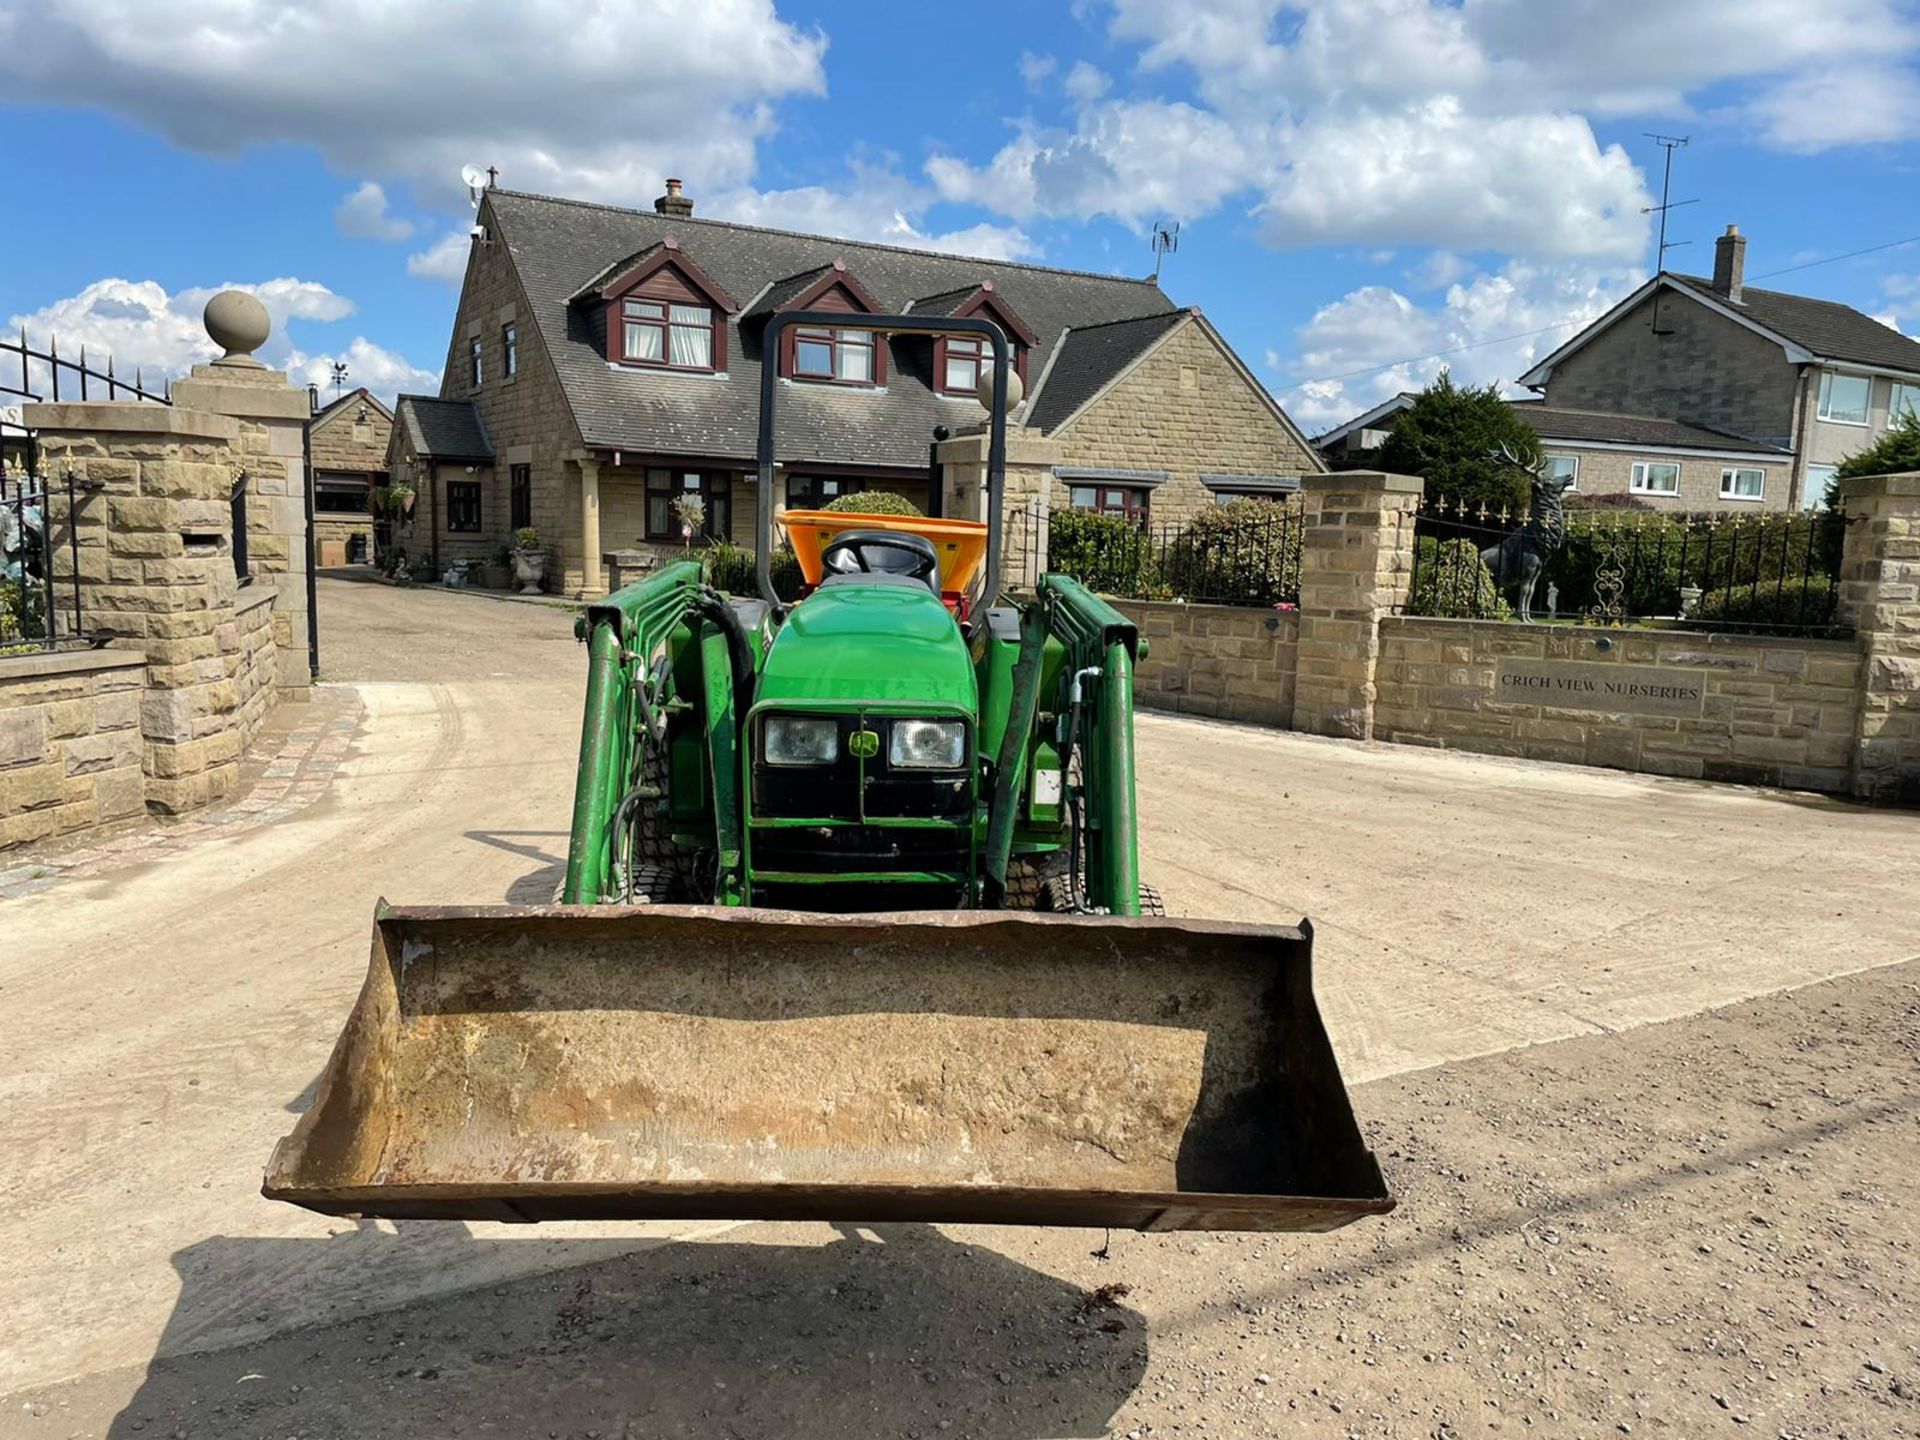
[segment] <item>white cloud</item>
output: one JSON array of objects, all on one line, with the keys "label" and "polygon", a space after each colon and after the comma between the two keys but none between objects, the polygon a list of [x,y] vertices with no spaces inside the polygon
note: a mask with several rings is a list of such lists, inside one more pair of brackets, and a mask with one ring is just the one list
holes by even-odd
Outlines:
[{"label": "white cloud", "polygon": [[1405,272],[1407,280],[1416,288],[1424,290],[1441,288],[1450,285],[1470,272],[1473,268],[1470,262],[1456,253],[1443,249],[1433,251]]},{"label": "white cloud", "polygon": [[382,186],[378,182],[367,180],[339,202],[334,211],[335,225],[345,236],[395,242],[408,238],[415,228],[411,222],[388,213],[388,199]]},{"label": "white cloud", "polygon": [[471,248],[471,238],[468,227],[448,232],[426,249],[407,256],[406,266],[408,273],[416,277],[438,280],[458,287],[463,280]]},{"label": "white cloud", "polygon": [[1147,101],[1100,101],[1080,108],[1074,131],[1028,127],[982,168],[950,156],[936,156],[926,170],[943,199],[978,204],[1020,220],[1041,216],[1085,218],[1102,214],[1136,227],[1161,216],[1184,218],[1208,213],[1245,183],[1257,142],[1216,115],[1183,102]]},{"label": "white cloud", "polygon": [[352,367],[354,382],[391,390],[403,385],[438,389],[438,376],[359,336],[338,353],[311,356],[292,344],[288,322],[330,323],[354,313],[354,303],[320,283],[286,277],[269,280],[187,288],[171,293],[156,281],[104,278],[32,312],[9,316],[6,327],[15,334],[23,327],[38,347],[57,336],[62,355],[77,356],[83,343],[95,369],[102,369],[111,354],[117,378],[141,378],[153,389],[163,377],[180,378],[195,364],[217,359],[222,350],[207,337],[200,317],[208,299],[222,289],[243,289],[261,299],[273,323],[273,333],[257,354],[266,364],[289,371],[296,384],[327,383],[332,359],[345,358]]},{"label": "white cloud", "polygon": [[1027,259],[1038,255],[1038,247],[1020,226],[983,223],[944,232],[926,224],[926,212],[941,198],[887,166],[854,162],[847,186],[836,188],[816,185],[769,191],[745,187],[721,193],[702,206],[701,213],[736,222],[995,259]]},{"label": "white cloud", "polygon": [[1111,86],[1111,79],[1102,70],[1083,60],[1076,62],[1063,82],[1063,89],[1070,98],[1082,104],[1088,104],[1102,97]]},{"label": "white cloud", "polygon": [[1586,122],[1577,116],[1484,117],[1471,115],[1454,99],[1442,96],[1408,113],[1328,115],[1292,132],[1291,161],[1260,209],[1264,237],[1275,246],[1318,244],[1358,237],[1394,243],[1431,243],[1472,249],[1495,248],[1538,255],[1631,258],[1644,250],[1648,221],[1639,211],[1647,199],[1639,172],[1618,145],[1601,150]]},{"label": "white cloud", "polygon": [[1056,71],[1058,63],[1057,58],[1050,54],[1038,54],[1031,52],[1022,52],[1018,64],[1019,72],[1029,88],[1038,89],[1042,82]]},{"label": "white cloud", "polygon": [[1516,260],[1451,285],[1440,303],[1425,307],[1389,286],[1364,286],[1319,309],[1298,333],[1298,354],[1286,364],[1296,383],[1278,394],[1292,415],[1310,432],[1324,431],[1400,391],[1421,388],[1445,366],[1463,383],[1498,382],[1512,391],[1517,376],[1618,300],[1642,278],[1635,269],[1563,262],[1544,264]]},{"label": "white cloud", "polygon": [[1920,74],[1883,64],[1858,64],[1806,73],[1779,85],[1748,108],[1748,112],[1762,127],[1766,140],[1779,149],[1812,154],[1844,145],[1897,142],[1920,134]]},{"label": "white cloud", "polygon": [[458,171],[464,162],[499,165],[505,185],[591,198],[644,204],[671,172],[713,189],[748,182],[778,100],[824,94],[825,37],[782,21],[770,0],[704,0],[700,4],[610,0],[584,7],[567,0],[387,0],[383,3],[317,6],[302,0],[265,0],[209,5],[202,0],[65,0],[0,0],[0,70],[10,99],[105,108],[202,153],[226,154],[277,142],[310,143],[339,171],[409,180],[428,201],[450,205],[465,200]]},{"label": "white cloud", "polygon": [[398,392],[438,393],[441,373],[414,365],[404,357],[361,337],[356,337],[343,350],[310,355],[294,350],[283,365],[296,385],[319,385],[324,399],[332,380],[332,364],[343,360],[348,366],[347,383],[351,386],[364,386],[389,403]]}]

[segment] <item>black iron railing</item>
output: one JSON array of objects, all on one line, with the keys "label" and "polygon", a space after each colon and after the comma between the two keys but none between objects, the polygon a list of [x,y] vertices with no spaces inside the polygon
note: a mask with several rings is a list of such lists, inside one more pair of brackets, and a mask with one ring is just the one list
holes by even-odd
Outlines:
[{"label": "black iron railing", "polygon": [[17,341],[0,339],[0,393],[31,401],[122,399],[171,404],[170,380],[163,378],[160,392],[145,387],[143,367],[137,367],[132,382],[117,375],[113,358],[109,354],[103,371],[90,361],[86,345],[79,345],[77,358],[60,355],[58,337],[49,338],[46,349],[33,347],[23,327]]},{"label": "black iron railing", "polygon": [[[1831,636],[1849,634],[1840,613],[1838,581],[1848,517],[1832,511],[1738,513],[1595,509],[1570,511],[1542,523],[1552,533],[1532,593],[1532,617],[1609,624],[1661,622],[1703,630]],[[1440,502],[1421,509],[1406,613],[1482,619],[1508,619],[1518,591],[1511,552],[1503,565],[1499,546],[1523,527],[1525,517],[1507,517]]]},{"label": "black iron railing", "polygon": [[[1054,509],[1049,519],[1044,561],[1046,570],[1070,575],[1102,593],[1130,598],[1186,600],[1199,603],[1257,607],[1297,605],[1305,518],[1298,503],[1254,501],[1219,507],[1185,523],[1156,524],[1078,510]],[[1018,527],[1009,531],[1010,542],[1018,539]]]},{"label": "black iron railing", "polygon": [[[76,483],[70,472],[57,482],[34,474],[30,462],[0,469],[0,655],[34,649],[51,649],[64,640],[81,638],[84,620],[77,534],[71,520],[75,511]],[[55,565],[57,541],[54,505],[64,504],[63,518],[72,555],[71,597],[63,597],[56,585]],[[63,611],[62,598],[70,601]]]}]

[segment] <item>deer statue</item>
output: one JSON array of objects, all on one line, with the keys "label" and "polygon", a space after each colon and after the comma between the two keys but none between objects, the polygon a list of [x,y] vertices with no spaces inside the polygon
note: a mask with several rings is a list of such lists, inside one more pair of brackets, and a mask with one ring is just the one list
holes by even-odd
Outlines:
[{"label": "deer statue", "polygon": [[1531,494],[1529,516],[1524,526],[1480,552],[1498,589],[1514,592],[1520,621],[1531,622],[1533,595],[1548,557],[1561,549],[1566,538],[1562,496],[1573,483],[1572,478],[1558,479],[1546,475],[1544,458],[1530,458],[1517,453],[1507,442],[1502,442],[1495,458],[1529,476]]}]

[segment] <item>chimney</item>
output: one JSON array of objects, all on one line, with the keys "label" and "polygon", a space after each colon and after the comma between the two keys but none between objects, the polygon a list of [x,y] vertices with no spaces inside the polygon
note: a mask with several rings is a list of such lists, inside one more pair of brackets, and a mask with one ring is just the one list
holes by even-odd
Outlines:
[{"label": "chimney", "polygon": [[1746,238],[1740,234],[1737,224],[1730,224],[1716,243],[1713,289],[1734,303],[1741,303]]},{"label": "chimney", "polygon": [[669,177],[665,183],[665,193],[655,200],[654,207],[658,214],[671,218],[689,219],[693,214],[695,204],[682,194],[682,183],[679,178]]}]

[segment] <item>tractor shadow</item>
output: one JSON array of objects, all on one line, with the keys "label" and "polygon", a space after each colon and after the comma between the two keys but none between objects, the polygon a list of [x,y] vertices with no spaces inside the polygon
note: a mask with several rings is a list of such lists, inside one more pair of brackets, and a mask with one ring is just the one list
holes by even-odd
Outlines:
[{"label": "tractor shadow", "polygon": [[[469,1434],[736,1439],[793,1434],[967,1437],[996,1440],[1102,1436],[1145,1372],[1148,1330],[1141,1315],[989,1250],[923,1226],[879,1226],[813,1243],[825,1226],[754,1226],[740,1234],[766,1240],[669,1244],[607,1257],[609,1242],[577,1242],[589,1263],[310,1328],[235,1348],[168,1355],[196,1338],[170,1325],[140,1387],[106,1432],[112,1438],[187,1433],[201,1440],[296,1434],[306,1438]],[[340,1265],[383,1268],[438,1227],[419,1221],[390,1234],[369,1225],[337,1239],[207,1239],[173,1256],[183,1284],[174,1319],[222,1310],[233,1290],[251,1291],[250,1311],[274,1305],[259,1282]],[[513,1246],[541,1242],[467,1238],[470,1246]]]},{"label": "tractor shadow", "polygon": [[503,895],[504,903],[528,905],[553,903],[566,875],[568,831],[501,831],[471,830],[463,833],[466,839],[537,862],[539,866],[510,883]]}]

